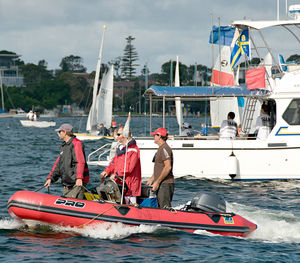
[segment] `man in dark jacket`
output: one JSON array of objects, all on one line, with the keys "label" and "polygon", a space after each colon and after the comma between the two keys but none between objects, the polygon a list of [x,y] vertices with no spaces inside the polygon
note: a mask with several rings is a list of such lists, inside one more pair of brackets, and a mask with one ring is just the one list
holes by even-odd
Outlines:
[{"label": "man in dark jacket", "polygon": [[63,196],[73,198],[83,199],[84,190],[82,186],[86,185],[89,180],[89,172],[82,143],[81,141],[76,138],[73,134],[73,129],[72,125],[66,123],[61,125],[56,131],[63,142],[60,148],[60,154],[47,178],[47,180],[44,186],[49,187],[51,183],[57,181],[60,177],[62,183],[64,187],[63,192]]}]

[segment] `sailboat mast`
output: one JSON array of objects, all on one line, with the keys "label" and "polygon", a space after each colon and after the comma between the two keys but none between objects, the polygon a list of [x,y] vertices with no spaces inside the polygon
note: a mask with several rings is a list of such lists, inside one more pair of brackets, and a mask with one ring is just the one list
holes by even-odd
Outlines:
[{"label": "sailboat mast", "polygon": [[3,90],[2,77],[2,73],[0,70],[0,81],[1,95],[2,109],[3,113],[4,111],[4,97]]},{"label": "sailboat mast", "polygon": [[176,60],[175,75],[175,81],[174,86],[176,87],[180,87],[180,83],[179,70],[179,60],[178,56],[176,56]]},{"label": "sailboat mast", "polygon": [[[211,11],[211,46],[212,62],[212,69],[211,67],[212,71],[214,67],[214,54],[213,39],[213,14]],[[211,74],[211,78],[212,90],[212,94],[214,94],[214,84],[215,80],[213,78],[213,74]]]}]

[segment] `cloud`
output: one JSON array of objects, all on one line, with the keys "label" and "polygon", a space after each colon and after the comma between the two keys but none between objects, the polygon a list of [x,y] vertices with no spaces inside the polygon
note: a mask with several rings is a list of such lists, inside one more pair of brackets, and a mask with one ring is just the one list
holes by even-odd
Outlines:
[{"label": "cloud", "polygon": [[[110,0],[90,0],[86,1],[78,0],[8,0],[0,0],[0,49],[4,49],[18,53],[26,63],[31,62],[35,63],[44,58],[48,63],[48,68],[53,69],[58,68],[62,58],[71,54],[81,56],[88,71],[94,70],[96,66],[103,24],[108,26],[105,36],[105,43],[103,53],[103,62],[107,62],[123,54],[126,43],[125,38],[130,35],[136,38],[133,43],[138,53],[141,67],[147,62],[151,72],[160,72],[160,68],[163,63],[179,56],[182,63],[189,65],[196,63],[211,66],[210,46],[208,40],[212,16],[214,24],[218,24],[218,16],[222,25],[230,24],[234,20],[246,18],[256,19],[276,19],[276,1],[272,0],[261,1],[257,0],[248,1],[222,0],[202,1],[198,0]],[[285,17],[285,7],[281,0],[281,18]],[[291,52],[297,49],[289,47]],[[290,5],[297,2],[289,1]],[[277,44],[279,50],[280,43]]]}]

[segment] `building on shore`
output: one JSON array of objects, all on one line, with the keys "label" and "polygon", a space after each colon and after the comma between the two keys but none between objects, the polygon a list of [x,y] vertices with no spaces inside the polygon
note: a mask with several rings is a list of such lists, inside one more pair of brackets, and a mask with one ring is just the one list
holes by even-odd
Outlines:
[{"label": "building on shore", "polygon": [[13,54],[0,53],[0,71],[2,82],[3,85],[7,87],[15,86],[19,86],[17,87],[23,86],[23,77],[19,72],[18,66],[14,64],[16,59],[17,60],[20,56],[21,55]]}]

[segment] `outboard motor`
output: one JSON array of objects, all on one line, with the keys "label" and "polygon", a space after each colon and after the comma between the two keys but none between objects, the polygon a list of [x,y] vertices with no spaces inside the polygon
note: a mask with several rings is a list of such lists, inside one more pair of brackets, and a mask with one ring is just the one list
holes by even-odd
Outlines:
[{"label": "outboard motor", "polygon": [[193,198],[190,204],[189,208],[194,210],[197,211],[209,212],[226,213],[226,204],[224,198],[214,193],[201,193],[200,195]]},{"label": "outboard motor", "polygon": [[100,196],[105,200],[113,202],[120,203],[121,201],[121,193],[116,182],[112,180],[109,178],[105,178],[102,183],[98,186],[97,185],[96,190],[99,196]]}]

